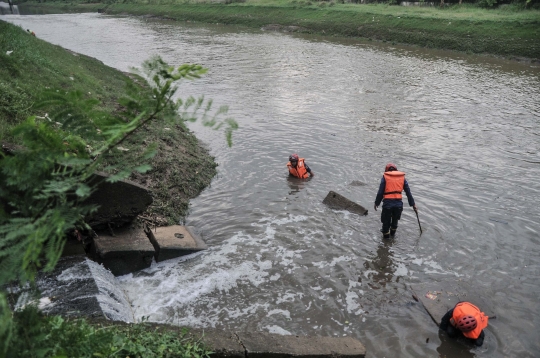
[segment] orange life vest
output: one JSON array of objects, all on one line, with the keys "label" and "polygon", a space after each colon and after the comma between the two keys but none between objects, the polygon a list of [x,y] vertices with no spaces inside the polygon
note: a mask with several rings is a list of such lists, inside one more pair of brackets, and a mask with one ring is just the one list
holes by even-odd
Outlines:
[{"label": "orange life vest", "polygon": [[480,335],[483,329],[488,326],[488,321],[489,317],[484,314],[484,312],[481,312],[480,309],[471,303],[467,302],[460,302],[455,306],[452,317],[454,322],[458,322],[463,316],[471,316],[475,318],[477,322],[477,326],[474,330],[467,332],[462,332],[465,337],[473,339],[477,339]]},{"label": "orange life vest", "polygon": [[304,160],[304,158],[299,158],[296,168],[294,168],[290,162],[290,160],[287,164],[290,174],[296,177],[301,178],[303,179],[308,177],[309,175],[305,167]]},{"label": "orange life vest", "polygon": [[404,188],[405,176],[405,172],[394,171],[384,172],[384,177],[386,184],[383,197],[385,199],[402,199],[402,192]]}]

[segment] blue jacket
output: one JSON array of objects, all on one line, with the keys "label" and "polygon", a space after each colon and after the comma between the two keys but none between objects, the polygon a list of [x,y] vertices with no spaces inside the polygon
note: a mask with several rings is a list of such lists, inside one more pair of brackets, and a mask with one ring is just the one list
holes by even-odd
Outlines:
[{"label": "blue jacket", "polygon": [[[380,185],[375,201],[375,206],[379,206],[382,200],[383,204],[383,209],[401,208],[403,207],[403,203],[401,199],[383,199],[383,197],[386,185],[386,182],[383,175],[381,180]],[[407,180],[405,178],[404,185],[404,190],[408,200],[410,207],[415,205],[414,199],[411,193]]]}]

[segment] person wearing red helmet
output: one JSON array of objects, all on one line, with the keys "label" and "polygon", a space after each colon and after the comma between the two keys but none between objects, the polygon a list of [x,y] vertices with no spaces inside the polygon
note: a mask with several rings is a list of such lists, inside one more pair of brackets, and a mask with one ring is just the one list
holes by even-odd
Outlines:
[{"label": "person wearing red helmet", "polygon": [[412,195],[407,181],[405,178],[405,173],[397,170],[397,166],[392,163],[388,163],[385,168],[385,171],[381,180],[378,192],[375,200],[374,209],[376,211],[382,200],[383,203],[381,217],[383,238],[388,239],[394,236],[396,232],[403,208],[402,195],[403,190],[406,193],[409,205],[413,207],[416,212],[417,208],[414,199]]},{"label": "person wearing red helmet", "polygon": [[485,337],[484,330],[488,324],[489,317],[484,314],[478,307],[469,302],[459,302],[457,305],[446,313],[441,320],[440,329],[446,332],[451,337],[456,337],[461,335],[468,339],[477,346],[482,346]]},{"label": "person wearing red helmet", "polygon": [[290,175],[300,178],[304,179],[310,176],[314,176],[314,174],[307,164],[305,162],[304,158],[299,158],[298,154],[291,154],[289,157],[289,161],[287,165]]}]

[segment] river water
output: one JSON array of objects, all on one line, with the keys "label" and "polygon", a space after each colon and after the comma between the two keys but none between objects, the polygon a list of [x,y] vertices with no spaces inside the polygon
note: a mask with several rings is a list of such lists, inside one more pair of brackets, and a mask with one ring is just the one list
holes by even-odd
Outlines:
[{"label": "river water", "polygon": [[[539,333],[540,216],[537,205],[540,199],[540,67],[490,58],[351,40],[278,33],[216,25],[202,25],[93,14],[6,16],[1,18],[35,31],[38,37],[77,52],[96,57],[108,65],[126,71],[156,53],[172,64],[198,62],[211,69],[204,79],[182,85],[182,95],[207,95],[217,106],[227,104],[241,128],[233,134],[234,146],[228,149],[222,132],[210,130],[197,123],[190,126],[215,154],[219,172],[209,188],[193,201],[186,224],[198,227],[209,247],[206,252],[153,265],[150,269],[120,278],[122,285],[132,303],[136,317],[182,325],[300,335],[351,336],[363,341],[370,357],[540,357]],[[486,343],[480,348],[472,348],[440,336],[428,313],[411,297],[410,284],[456,280],[486,301],[497,315],[486,330]],[[383,243],[378,212],[373,211],[374,200],[385,164],[390,161],[405,171],[419,210],[424,233],[420,235],[414,212],[406,204],[396,239]],[[321,201],[331,189],[370,209],[368,217],[327,209]],[[303,181],[288,178],[286,164],[289,153],[298,153],[314,169],[314,178]]]}]

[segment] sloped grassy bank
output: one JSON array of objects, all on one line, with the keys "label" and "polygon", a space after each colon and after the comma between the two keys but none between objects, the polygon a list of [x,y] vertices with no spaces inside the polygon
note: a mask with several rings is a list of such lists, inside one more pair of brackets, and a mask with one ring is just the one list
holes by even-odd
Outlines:
[{"label": "sloped grassy bank", "polygon": [[[141,79],[135,76],[129,76],[105,65],[96,59],[74,53],[36,38],[19,27],[0,20],[0,137],[10,142],[9,129],[32,115],[43,115],[48,109],[35,109],[34,104],[39,101],[40,94],[47,89],[57,89],[61,91],[80,91],[86,98],[98,98],[100,109],[110,113],[121,110],[117,100],[126,93],[126,82],[134,83],[144,92],[152,93],[143,84]],[[175,224],[187,214],[190,199],[196,196],[209,184],[216,172],[216,164],[206,149],[202,147],[196,137],[181,122],[174,128],[163,128],[155,121],[129,139],[123,146],[128,151],[116,151],[110,154],[104,165],[117,163],[120,159],[131,163],[137,163],[146,146],[156,142],[159,151],[151,163],[153,169],[145,175],[133,175],[131,179],[150,188],[154,198],[154,203],[145,214],[160,224]]]},{"label": "sloped grassy bank", "polygon": [[374,40],[417,45],[426,47],[496,55],[508,57],[523,57],[540,60],[540,10],[507,11],[501,10],[487,10],[463,6],[446,9],[430,8],[407,8],[399,6],[342,4],[312,3],[311,2],[274,0],[265,2],[253,0],[243,3],[222,4],[190,3],[177,1],[149,3],[143,0],[127,0],[122,3],[102,4],[90,4],[73,2],[69,4],[50,1],[40,4],[31,2],[23,3],[35,9],[57,12],[82,11],[95,11],[101,9],[110,14],[153,15],[172,19],[216,23],[233,24],[259,28],[272,24],[298,27],[296,31],[319,34],[360,37]]}]

